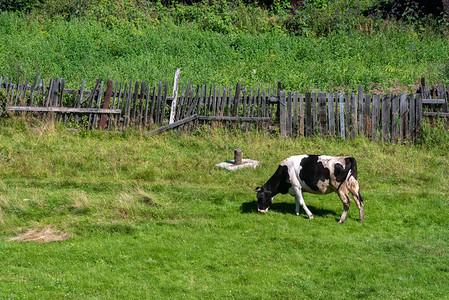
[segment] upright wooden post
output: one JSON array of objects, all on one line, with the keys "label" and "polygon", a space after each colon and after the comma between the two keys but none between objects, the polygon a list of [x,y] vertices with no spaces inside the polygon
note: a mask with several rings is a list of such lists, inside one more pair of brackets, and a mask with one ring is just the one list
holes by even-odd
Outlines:
[{"label": "upright wooden post", "polygon": [[416,94],[416,124],[415,122],[416,128],[416,138],[418,138],[419,137],[421,133],[422,119],[423,113],[422,98],[422,94]]},{"label": "upright wooden post", "polygon": [[334,136],[336,127],[335,126],[335,113],[334,108],[335,110],[334,101],[334,94],[332,93],[328,93],[328,110],[329,128],[329,132],[330,136]]},{"label": "upright wooden post", "polygon": [[356,97],[354,93],[352,93],[351,96],[351,109],[350,107],[351,113],[351,138],[356,138],[354,137],[358,135],[358,128],[357,101]]},{"label": "upright wooden post", "polygon": [[311,110],[312,109],[311,98],[311,93],[306,91],[305,96],[305,136],[309,136],[312,135],[312,121],[313,123]]},{"label": "upright wooden post", "polygon": [[236,90],[234,98],[234,108],[233,115],[237,117],[238,115],[238,110],[240,99],[240,95],[242,87],[241,88],[241,83],[237,83],[236,88]]},{"label": "upright wooden post", "polygon": [[288,93],[286,107],[286,127],[287,135],[291,137],[292,135],[292,127],[293,129],[292,122],[292,93],[289,91]]},{"label": "upright wooden post", "polygon": [[399,136],[399,125],[398,127],[399,119],[399,98],[397,95],[393,95],[392,102],[392,140],[395,144],[398,140]]},{"label": "upright wooden post", "polygon": [[170,113],[169,124],[173,123],[175,120],[175,116],[177,101],[178,88],[179,84],[179,79],[181,70],[182,69],[178,68],[175,74],[174,80],[173,93],[173,100],[171,104],[171,109]]},{"label": "upright wooden post", "polygon": [[279,111],[280,129],[280,133],[281,137],[285,138],[287,134],[286,121],[286,92],[284,91],[280,91],[279,106]]},{"label": "upright wooden post", "polygon": [[304,137],[304,100],[303,94],[300,94],[299,97],[299,128],[300,136]]},{"label": "upright wooden post", "polygon": [[298,132],[298,127],[299,129],[298,122],[298,93],[296,90],[293,94],[293,126],[292,130],[293,132],[293,136],[297,136]]},{"label": "upright wooden post", "polygon": [[319,122],[320,134],[323,138],[326,135],[327,131],[326,112],[326,94],[324,93],[320,93],[318,94],[319,114]]},{"label": "upright wooden post", "polygon": [[408,94],[402,94],[400,98],[400,137],[401,141],[404,141],[408,136],[408,104],[407,100],[408,98]]},{"label": "upright wooden post", "polygon": [[372,110],[372,136],[374,141],[376,141],[378,140],[378,136],[377,131],[379,126],[380,114],[380,95],[373,95]]},{"label": "upright wooden post", "polygon": [[234,152],[234,163],[235,165],[239,165],[242,164],[242,150],[240,149],[235,149]]},{"label": "upright wooden post", "polygon": [[381,119],[382,127],[382,137],[383,141],[388,142],[390,139],[390,127],[391,129],[390,122],[390,114],[391,100],[389,95],[383,95],[382,98],[382,117],[381,115],[382,121]]},{"label": "upright wooden post", "polygon": [[314,134],[318,133],[319,132],[318,128],[318,120],[317,103],[317,93],[313,92],[315,93],[312,93],[312,107],[313,123],[313,127],[312,129]]},{"label": "upright wooden post", "polygon": [[362,86],[360,86],[358,90],[358,130],[360,134],[363,134],[364,132],[364,125],[363,114],[364,110],[363,109],[364,91]]},{"label": "upright wooden post", "polygon": [[339,95],[339,107],[340,125],[340,135],[344,140],[345,138],[345,125],[344,106],[344,95],[345,94],[341,93]]},{"label": "upright wooden post", "polygon": [[[103,107],[105,109],[109,108],[110,104],[110,101],[112,93],[113,84],[113,80],[108,80],[107,85],[107,86]],[[100,129],[103,130],[106,128],[107,120],[106,121],[107,117],[106,114],[102,114],[100,121]]]},{"label": "upright wooden post", "polygon": [[415,128],[416,114],[415,96],[414,94],[410,94],[410,110],[409,108],[410,119],[409,117],[410,136],[413,142],[415,140],[416,134]]}]

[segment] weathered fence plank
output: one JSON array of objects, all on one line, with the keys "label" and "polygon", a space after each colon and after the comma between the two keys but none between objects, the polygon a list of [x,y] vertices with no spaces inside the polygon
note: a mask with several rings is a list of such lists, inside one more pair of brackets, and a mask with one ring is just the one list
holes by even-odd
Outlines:
[{"label": "weathered fence plank", "polygon": [[279,107],[280,115],[279,113],[280,125],[280,133],[281,137],[285,138],[287,136],[286,121],[286,93],[285,91],[281,91],[280,94],[279,103]]},{"label": "weathered fence plank", "polygon": [[151,135],[163,132],[177,127],[193,121],[198,119],[198,115],[194,114],[195,115],[190,116],[178,121],[176,121],[172,123],[165,126],[160,127],[154,130],[149,132],[148,135]]},{"label": "weathered fence plank", "polygon": [[319,132],[318,129],[318,120],[317,101],[317,93],[313,92],[312,95],[312,109],[313,121],[312,130],[313,134],[317,134]]},{"label": "weathered fence plank", "polygon": [[345,94],[341,93],[339,95],[339,111],[340,129],[340,134],[341,138],[345,139],[346,135],[345,134],[345,125],[344,106],[344,95]]},{"label": "weathered fence plank", "polygon": [[[292,132],[294,137],[296,137],[298,134],[298,93],[296,90],[293,94],[293,123]],[[263,116],[265,117],[265,113]]]},{"label": "weathered fence plank", "polygon": [[378,132],[380,117],[380,95],[373,95],[372,110],[372,136],[374,141],[377,141],[378,139]]},{"label": "weathered fence plank", "polygon": [[328,93],[328,107],[329,125],[329,134],[330,136],[334,136],[336,131],[335,130],[335,113],[334,98],[334,94],[332,93]]},{"label": "weathered fence plank", "polygon": [[175,121],[175,117],[176,109],[178,99],[178,89],[180,77],[181,68],[178,68],[175,73],[173,89],[173,100],[171,104],[171,107],[169,120],[169,124],[173,123]]},{"label": "weathered fence plank", "polygon": [[413,142],[415,140],[416,136],[416,130],[415,126],[416,118],[416,105],[415,96],[414,94],[410,94],[410,107],[409,111],[410,115],[410,125],[409,123],[410,131],[410,136]]},{"label": "weathered fence plank", "polygon": [[408,128],[408,101],[407,103],[408,95],[403,93],[400,97],[400,140],[403,141],[407,138],[409,133]]},{"label": "weathered fence plank", "polygon": [[358,133],[357,106],[357,99],[354,93],[352,93],[351,96],[351,138],[354,138]]},{"label": "weathered fence plank", "polygon": [[303,94],[300,94],[299,97],[299,128],[300,136],[303,137],[304,137],[304,132],[305,126],[304,122],[305,118],[304,111],[304,98]]},{"label": "weathered fence plank", "polygon": [[372,127],[371,122],[372,124],[371,115],[371,102],[372,100],[371,95],[367,95],[369,94],[365,95],[364,110],[364,120],[365,126],[364,124],[365,132],[365,136],[369,138],[373,137],[372,136]]},{"label": "weathered fence plank", "polygon": [[362,86],[361,85],[358,89],[358,134],[364,135],[364,125],[363,114],[364,110],[363,109],[364,95],[364,91]]},{"label": "weathered fence plank", "polygon": [[381,120],[382,126],[382,139],[385,143],[386,142],[390,141],[390,129],[391,127],[390,116],[391,100],[389,96],[390,95],[383,95],[382,98],[382,122]]},{"label": "weathered fence plank", "polygon": [[313,122],[312,117],[312,102],[311,95],[313,95],[309,92],[306,92],[305,95],[305,136],[311,136],[313,132],[313,128],[312,126]]},{"label": "weathered fence plank", "polygon": [[[106,94],[103,105],[103,109],[108,109],[110,104],[110,100],[112,95],[113,81],[109,79],[107,83]],[[104,130],[106,127],[107,116],[104,113],[101,117],[100,122],[100,129]]]},{"label": "weathered fence plank", "polygon": [[393,95],[392,98],[392,141],[397,144],[399,137],[399,98],[397,95]]},{"label": "weathered fence plank", "polygon": [[9,111],[33,112],[52,112],[71,113],[75,113],[98,114],[120,114],[122,110],[118,109],[111,109],[89,108],[82,108],[56,107],[51,107],[53,106],[45,107],[23,106],[6,106],[5,109]]},{"label": "weathered fence plank", "polygon": [[351,138],[351,130],[350,125],[351,127],[350,120],[351,122],[350,105],[350,97],[348,93],[345,93],[345,102],[344,100],[345,108],[345,123],[346,133],[346,137]]},{"label": "weathered fence plank", "polygon": [[286,132],[287,136],[291,137],[292,135],[292,94],[290,91],[287,93],[286,104]]},{"label": "weathered fence plank", "polygon": [[327,136],[327,129],[326,110],[326,94],[324,93],[318,93],[319,114],[319,132],[322,137],[324,137],[326,134]]}]

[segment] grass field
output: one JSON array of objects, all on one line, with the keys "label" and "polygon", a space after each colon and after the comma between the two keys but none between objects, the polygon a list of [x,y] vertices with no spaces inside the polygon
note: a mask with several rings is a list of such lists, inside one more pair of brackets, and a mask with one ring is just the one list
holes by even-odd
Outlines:
[{"label": "grass field", "polygon": [[[320,299],[378,298],[389,299],[447,299],[449,292],[449,182],[448,133],[426,129],[424,143],[393,145],[370,142],[363,138],[350,141],[323,139],[284,139],[259,132],[244,133],[204,128],[192,135],[163,135],[147,137],[137,132],[115,133],[82,131],[74,136],[63,127],[9,118],[0,126],[0,298],[175,298],[273,298]],[[294,216],[294,198],[278,195],[268,215],[257,214],[254,187],[265,183],[285,156],[301,153],[354,156],[358,160],[359,180],[365,201],[365,223],[358,222],[358,209],[352,203],[346,222],[342,225],[336,224],[343,208],[337,195],[319,196],[305,194],[306,203],[316,217],[309,221],[304,213]],[[262,161],[262,167],[231,172],[216,168],[215,164],[232,158],[233,148],[242,148],[245,157]],[[47,227],[70,237],[65,241],[46,243],[8,241],[31,229],[40,230]]]}]

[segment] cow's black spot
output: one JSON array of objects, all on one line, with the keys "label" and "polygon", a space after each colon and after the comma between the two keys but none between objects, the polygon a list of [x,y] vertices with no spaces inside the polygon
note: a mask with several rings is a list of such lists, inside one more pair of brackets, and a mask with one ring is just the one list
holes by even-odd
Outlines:
[{"label": "cow's black spot", "polygon": [[291,186],[290,178],[288,172],[288,167],[286,166],[280,166],[279,165],[278,170],[280,170],[280,178],[279,182],[278,191],[282,194],[286,194],[292,185]]},{"label": "cow's black spot", "polygon": [[302,168],[299,175],[300,179],[306,183],[308,187],[309,187],[314,191],[318,191],[319,189],[317,185],[319,181],[330,180],[330,170],[323,166],[322,162],[318,162],[318,157],[320,156],[314,155],[310,155],[307,157],[303,158],[300,164]]},{"label": "cow's black spot", "polygon": [[345,167],[343,167],[340,163],[336,163],[334,166],[334,173],[337,182],[343,182],[347,177],[349,171],[351,170],[353,171],[352,175],[356,180],[357,178],[357,172],[356,163],[355,159],[351,157],[347,157],[346,159],[345,157]]},{"label": "cow's black spot", "polygon": [[272,176],[267,182],[265,185],[266,188],[275,194],[279,193],[284,194],[286,194],[291,186],[291,184],[288,172],[288,167],[279,165],[276,171]]},{"label": "cow's black spot", "polygon": [[288,167],[279,165],[276,171],[266,183],[260,188],[256,188],[258,201],[258,208],[264,210],[269,207],[272,203],[272,197],[279,193],[286,194],[291,186],[291,184],[288,172]]}]

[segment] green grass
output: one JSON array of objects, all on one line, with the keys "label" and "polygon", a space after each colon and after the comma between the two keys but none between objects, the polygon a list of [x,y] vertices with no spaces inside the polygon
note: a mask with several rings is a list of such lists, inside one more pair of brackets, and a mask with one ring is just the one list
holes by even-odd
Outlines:
[{"label": "green grass", "polygon": [[[360,298],[413,299],[446,298],[449,293],[449,270],[447,265],[449,249],[448,156],[448,134],[440,129],[425,129],[426,140],[419,144],[393,145],[370,142],[363,138],[350,141],[326,139],[284,139],[259,132],[244,133],[204,128],[192,135],[163,135],[148,137],[136,132],[115,133],[82,131],[77,135],[70,134],[64,127],[12,119],[2,121],[0,132],[0,248],[1,265],[0,280],[0,298],[216,298],[276,298],[337,299]],[[264,183],[284,157],[301,153],[313,153],[333,155],[352,155],[357,159],[361,192],[365,199],[365,223],[358,222],[358,209],[353,203],[344,225],[337,224],[343,206],[336,195],[318,196],[305,194],[306,203],[316,217],[309,221],[305,214],[294,216],[294,198],[279,194],[267,215],[257,214],[254,187]],[[71,235],[70,240],[45,244],[9,242],[9,238],[32,228],[42,228],[49,225]],[[215,163],[230,159],[238,146],[246,157],[262,161],[262,167],[231,172],[214,167]]]},{"label": "green grass", "polygon": [[186,85],[191,79],[194,84],[235,86],[238,81],[246,86],[277,88],[277,83],[281,81],[283,89],[306,91],[356,91],[359,86],[364,86],[367,91],[376,88],[386,92],[398,92],[397,88],[408,91],[416,91],[416,85],[422,76],[426,77],[428,83],[449,83],[449,45],[446,37],[432,31],[421,33],[395,23],[383,26],[379,23],[374,29],[373,36],[360,33],[356,24],[345,31],[334,31],[326,36],[319,37],[272,32],[240,32],[224,33],[200,29],[196,23],[175,24],[170,22],[143,28],[128,26],[108,28],[96,20],[76,19],[66,21],[58,19],[41,21],[12,14],[2,13],[0,17],[0,75],[14,78],[15,83],[19,77],[33,79],[38,71],[48,84],[50,78],[62,77],[66,79],[68,88],[80,88],[82,79],[87,81],[86,88],[93,88],[97,77],[124,82],[130,79],[147,82],[153,86],[160,80],[172,82],[177,67],[182,69],[181,84]]}]

